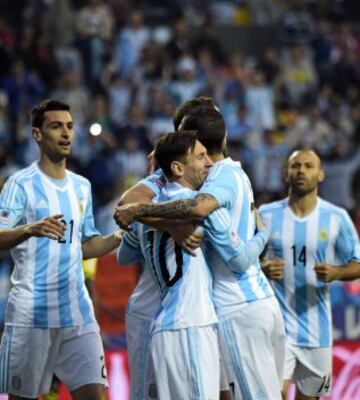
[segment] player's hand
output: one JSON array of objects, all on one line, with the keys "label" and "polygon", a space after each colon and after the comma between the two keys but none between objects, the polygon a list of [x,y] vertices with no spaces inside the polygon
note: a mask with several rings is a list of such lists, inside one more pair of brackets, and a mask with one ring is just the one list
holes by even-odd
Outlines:
[{"label": "player's hand", "polygon": [[338,279],[338,275],[337,274],[338,270],[337,267],[324,263],[319,263],[315,265],[314,269],[316,273],[318,279],[323,282],[326,283],[332,282],[334,280]]},{"label": "player's hand", "polygon": [[132,204],[128,204],[118,207],[120,206],[116,207],[114,216],[113,216],[116,223],[120,228],[126,231],[130,231],[130,226],[135,220],[137,209],[137,203],[130,203]]},{"label": "player's hand", "polygon": [[278,258],[274,259],[270,259],[272,260],[267,259],[261,260],[261,267],[266,276],[270,279],[276,280],[280,280],[283,279],[284,275],[284,261],[281,259]]},{"label": "player's hand", "polygon": [[127,231],[125,231],[121,229],[119,230],[114,232],[114,235],[115,239],[119,241],[119,245],[120,244],[126,232]]},{"label": "player's hand", "polygon": [[61,214],[57,214],[52,216],[46,217],[40,220],[30,224],[26,228],[26,233],[31,237],[47,237],[51,239],[56,240],[63,239],[65,230],[66,230],[66,225],[60,219],[64,216]]},{"label": "player's hand", "polygon": [[177,224],[172,227],[167,229],[170,234],[178,245],[185,251],[191,255],[196,256],[195,250],[200,247],[202,241],[204,236],[202,232],[196,230],[197,226],[190,223],[184,224]]}]

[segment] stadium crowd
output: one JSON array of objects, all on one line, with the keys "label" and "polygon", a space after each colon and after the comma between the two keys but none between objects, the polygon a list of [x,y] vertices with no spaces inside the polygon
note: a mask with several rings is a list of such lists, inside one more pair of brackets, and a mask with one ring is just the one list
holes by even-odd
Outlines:
[{"label": "stadium crowd", "polygon": [[[359,181],[360,152],[359,148],[360,134],[360,42],[355,25],[348,23],[339,1],[246,1],[182,2],[175,0],[160,3],[155,7],[145,1],[83,0],[1,1],[0,12],[0,179],[2,184],[10,174],[38,158],[38,149],[32,140],[28,114],[34,104],[47,97],[57,98],[71,104],[76,135],[69,167],[88,178],[93,186],[95,211],[98,229],[105,234],[114,229],[112,217],[114,205],[121,192],[146,174],[148,153],[158,135],[173,130],[173,113],[177,105],[192,97],[204,95],[214,98],[226,120],[230,153],[234,159],[240,159],[251,178],[258,204],[283,196],[285,188],[282,177],[282,163],[294,148],[305,147],[315,149],[323,160],[327,178],[321,187],[322,197],[351,211],[358,229],[360,225]],[[219,22],[231,11],[228,22],[277,27],[273,46],[251,56],[240,49],[229,53],[216,34]],[[95,133],[100,124],[101,135],[88,134]],[[239,14],[248,16],[236,19]],[[2,264],[8,265],[6,257]]]},{"label": "stadium crowd", "polygon": [[[0,8],[0,189],[11,174],[26,167],[39,158],[39,149],[31,134],[30,110],[43,99],[53,98],[70,104],[75,126],[75,137],[68,163],[69,169],[89,179],[92,185],[96,225],[104,236],[118,229],[113,218],[115,206],[123,192],[147,174],[148,156],[157,138],[164,133],[174,131],[174,110],[188,99],[200,96],[213,98],[226,122],[229,155],[235,160],[240,160],[252,183],[257,206],[287,196],[283,177],[284,163],[295,149],[314,149],[321,159],[327,177],[320,185],[320,197],[348,210],[360,233],[360,38],[357,24],[349,19],[349,1],[323,0],[280,1],[274,0],[201,1],[195,2],[174,0],[157,2],[156,6],[148,1],[111,0],[3,0]],[[233,32],[240,35],[249,27],[267,28],[256,32],[276,32],[271,46],[258,46],[250,53],[234,43],[232,52],[220,32],[222,24],[233,25]],[[0,254],[0,334],[4,318],[12,263],[6,251]],[[343,288],[343,282],[334,287]]]}]

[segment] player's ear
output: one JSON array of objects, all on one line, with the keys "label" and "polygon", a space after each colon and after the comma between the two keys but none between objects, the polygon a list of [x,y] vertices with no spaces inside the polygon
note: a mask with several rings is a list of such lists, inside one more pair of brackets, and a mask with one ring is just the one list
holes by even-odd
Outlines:
[{"label": "player's ear", "polygon": [[177,160],[173,161],[172,160],[171,167],[172,173],[174,176],[175,177],[182,177],[184,173],[184,168],[183,164],[179,161],[175,161]]},{"label": "player's ear", "polygon": [[40,143],[42,139],[42,135],[40,129],[35,127],[32,127],[32,135],[35,140],[38,144]]},{"label": "player's ear", "polygon": [[286,183],[288,183],[288,170],[286,164],[283,169],[283,178]]},{"label": "player's ear", "polygon": [[323,169],[320,169],[318,180],[320,182],[322,182],[323,181],[325,177],[325,173]]}]

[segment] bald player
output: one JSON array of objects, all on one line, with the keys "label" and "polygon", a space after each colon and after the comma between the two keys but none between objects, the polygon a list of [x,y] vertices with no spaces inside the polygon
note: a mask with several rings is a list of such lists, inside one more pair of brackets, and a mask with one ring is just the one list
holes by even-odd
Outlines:
[{"label": "bald player", "polygon": [[285,168],[285,177],[289,190],[287,198],[260,207],[261,218],[270,230],[270,238],[262,265],[263,271],[271,280],[282,311],[286,332],[286,354],[284,382],[284,395],[286,396],[290,382],[296,384],[296,400],[312,400],[329,395],[331,386],[332,358],[331,312],[328,287],[328,283],[334,280],[352,280],[360,277],[360,248],[358,236],[346,210],[336,206],[318,197],[318,185],[325,177],[318,154],[309,150],[297,150],[290,155]]}]

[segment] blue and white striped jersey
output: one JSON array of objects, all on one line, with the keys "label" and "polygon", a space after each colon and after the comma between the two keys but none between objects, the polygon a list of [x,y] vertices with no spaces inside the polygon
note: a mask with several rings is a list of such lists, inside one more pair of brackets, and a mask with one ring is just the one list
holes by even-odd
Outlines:
[{"label": "blue and white striped jersey", "polygon": [[[207,326],[218,322],[212,299],[212,277],[200,248],[196,252],[196,257],[191,256],[183,251],[174,241],[168,233],[154,229],[146,225],[142,225],[126,235],[120,247],[120,257],[121,255],[123,246],[127,246],[126,251],[129,255],[129,249],[133,249],[133,257],[141,252],[145,260],[145,265],[149,268],[160,291],[160,304],[151,328],[151,335],[159,331],[182,329],[197,326]],[[160,202],[192,197],[196,193],[176,183],[168,183],[162,190],[158,200]],[[119,257],[123,263],[125,258]]]},{"label": "blue and white striped jersey", "polygon": [[[255,237],[255,220],[253,210],[253,195],[250,182],[240,163],[227,158],[216,163],[211,169],[207,178],[199,192],[212,195],[218,202],[220,207],[225,208],[230,214],[232,231],[236,234],[234,238],[246,243]],[[227,267],[224,261],[224,256],[208,241],[204,253],[214,274],[214,300],[219,317],[235,310],[239,305],[273,296],[273,291],[260,267],[259,258],[254,259],[248,269],[243,273],[236,272]]]},{"label": "blue and white striped jersey", "polygon": [[315,263],[327,263],[338,266],[353,260],[360,261],[360,248],[358,236],[347,212],[343,209],[323,200],[318,197],[317,206],[310,214],[303,218],[297,217],[288,205],[288,199],[283,200],[264,205],[260,209],[262,219],[270,230],[270,237],[266,254],[266,258],[280,258],[285,261],[284,274],[284,279],[272,282],[277,297],[281,307],[285,324],[287,339],[290,343],[302,347],[329,347],[332,343],[332,329],[331,314],[328,285],[318,280],[314,269]]},{"label": "blue and white striped jersey", "polygon": [[143,261],[143,266],[139,280],[128,301],[126,312],[137,317],[150,321],[153,319],[160,304],[160,291],[158,285],[152,276],[151,269],[144,260],[142,249],[146,247],[146,244],[140,242],[146,238],[143,234],[144,225],[135,222],[132,226],[132,231],[126,233],[118,250],[117,257],[118,262],[124,265],[138,263]]},{"label": "blue and white striped jersey", "polygon": [[160,195],[161,191],[165,186],[167,182],[166,178],[163,173],[162,169],[157,169],[154,173],[140,180],[139,184],[142,184],[146,186],[151,190],[152,190],[157,198]]},{"label": "blue and white striped jersey", "polygon": [[64,239],[57,241],[41,237],[32,237],[12,249],[11,254],[15,264],[11,279],[12,287],[9,297],[6,315],[6,324],[11,325],[41,328],[69,327],[91,323],[95,321],[92,303],[85,287],[82,266],[82,242],[100,233],[95,229],[92,208],[91,186],[88,180],[67,170],[64,185],[59,186],[39,169],[36,162],[29,167],[21,170],[8,179],[0,195],[0,228],[10,228],[36,221],[55,214],[62,214],[67,228]]}]

